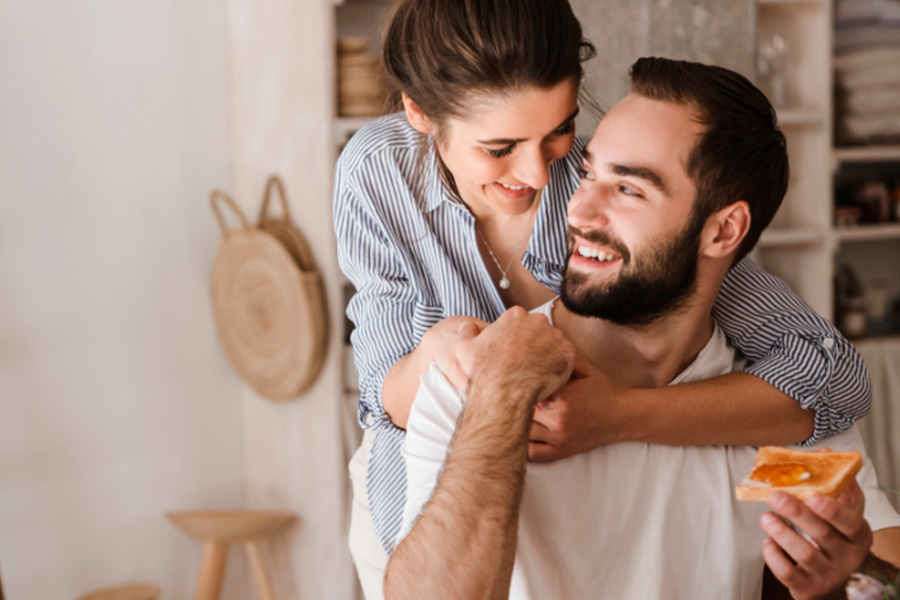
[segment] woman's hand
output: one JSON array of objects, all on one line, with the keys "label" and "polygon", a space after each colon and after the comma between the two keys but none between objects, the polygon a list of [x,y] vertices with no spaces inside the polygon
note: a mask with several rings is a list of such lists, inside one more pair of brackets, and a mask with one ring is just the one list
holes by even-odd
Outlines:
[{"label": "woman's hand", "polygon": [[421,375],[426,372],[431,362],[435,360],[444,374],[461,390],[465,390],[468,383],[468,374],[460,366],[456,358],[457,346],[461,340],[474,337],[488,325],[485,321],[471,317],[454,316],[442,320],[431,327],[424,335],[418,346],[414,350],[397,361],[385,377],[382,393],[384,408],[394,425],[402,429],[406,428],[410,410],[419,387]]},{"label": "woman's hand", "polygon": [[431,361],[435,361],[443,374],[461,391],[465,391],[469,381],[469,374],[462,366],[457,358],[458,345],[461,340],[470,339],[476,336],[487,327],[488,323],[477,318],[460,316],[455,316],[444,319],[433,326],[425,333],[420,344],[423,348],[427,359],[424,365],[426,370]]},{"label": "woman's hand", "polygon": [[529,461],[552,461],[582,453],[606,444],[626,439],[624,423],[626,416],[625,411],[618,409],[625,404],[619,401],[624,390],[614,385],[608,376],[601,371],[589,360],[577,355],[571,381],[548,398],[539,402],[536,408],[530,435]]}]

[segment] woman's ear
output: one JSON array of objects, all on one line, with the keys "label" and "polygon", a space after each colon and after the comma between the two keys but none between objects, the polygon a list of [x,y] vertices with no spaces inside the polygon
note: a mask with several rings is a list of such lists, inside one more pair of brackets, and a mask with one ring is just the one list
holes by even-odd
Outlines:
[{"label": "woman's ear", "polygon": [[749,231],[751,220],[749,205],[744,201],[738,201],[714,213],[708,218],[701,235],[701,255],[712,257],[724,257],[736,252]]},{"label": "woman's ear", "polygon": [[401,95],[406,116],[411,126],[418,131],[425,134],[432,133],[434,129],[434,124],[424,113],[413,100],[404,93]]}]

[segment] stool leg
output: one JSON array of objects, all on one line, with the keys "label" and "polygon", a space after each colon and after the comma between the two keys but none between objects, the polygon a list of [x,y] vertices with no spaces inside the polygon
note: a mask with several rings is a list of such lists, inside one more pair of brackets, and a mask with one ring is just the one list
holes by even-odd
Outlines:
[{"label": "stool leg", "polygon": [[273,586],[268,576],[261,550],[256,540],[250,540],[245,542],[245,550],[260,596],[261,600],[276,600]]},{"label": "stool leg", "polygon": [[228,543],[208,541],[204,544],[203,557],[200,574],[193,600],[218,600],[227,560]]}]

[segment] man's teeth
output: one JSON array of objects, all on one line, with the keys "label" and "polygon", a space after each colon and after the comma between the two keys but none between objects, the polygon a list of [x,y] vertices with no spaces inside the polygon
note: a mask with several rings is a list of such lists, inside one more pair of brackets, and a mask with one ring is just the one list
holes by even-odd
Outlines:
[{"label": "man's teeth", "polygon": [[606,262],[616,260],[616,255],[598,249],[585,247],[578,244],[577,248],[577,252],[584,257]]},{"label": "man's teeth", "polygon": [[516,186],[507,185],[502,183],[500,183],[500,185],[507,189],[517,191],[528,189],[530,186],[526,185]]}]

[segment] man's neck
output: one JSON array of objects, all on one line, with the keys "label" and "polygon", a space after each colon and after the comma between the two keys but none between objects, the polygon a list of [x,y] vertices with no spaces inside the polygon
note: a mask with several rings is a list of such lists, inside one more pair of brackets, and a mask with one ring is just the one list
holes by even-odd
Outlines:
[{"label": "man's neck", "polygon": [[603,319],[579,316],[567,310],[560,300],[553,306],[553,323],[562,330],[578,351],[589,359],[620,386],[645,388],[666,386],[691,364],[709,341],[714,331],[714,321],[710,312],[716,296],[698,280],[698,290],[681,309],[665,316],[646,326],[622,326]]}]

